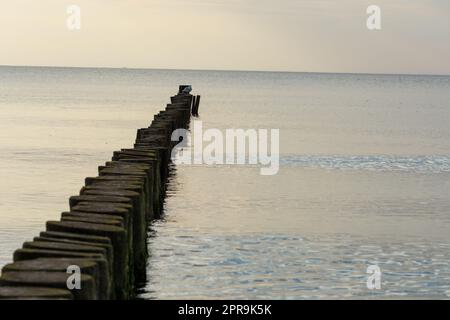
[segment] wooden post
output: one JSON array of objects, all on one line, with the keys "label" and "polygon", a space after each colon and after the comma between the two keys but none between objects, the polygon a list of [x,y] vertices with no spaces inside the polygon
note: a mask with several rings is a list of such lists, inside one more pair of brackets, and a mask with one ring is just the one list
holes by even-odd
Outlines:
[{"label": "wooden post", "polygon": [[200,102],[201,97],[202,96],[198,95],[197,96],[195,99],[195,104],[192,110],[192,115],[196,117],[198,117],[199,114],[198,113]]}]

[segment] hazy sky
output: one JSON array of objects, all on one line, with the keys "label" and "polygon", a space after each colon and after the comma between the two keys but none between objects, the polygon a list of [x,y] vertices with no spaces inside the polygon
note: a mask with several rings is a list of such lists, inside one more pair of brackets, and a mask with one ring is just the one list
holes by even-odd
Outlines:
[{"label": "hazy sky", "polygon": [[[104,66],[112,67],[265,70],[333,72],[418,73],[450,74],[450,0],[200,0],[7,0],[1,0],[0,5],[0,65]],[[366,27],[366,8],[372,4],[380,5],[382,12],[382,31],[369,31]],[[66,7],[71,4],[79,5],[82,11],[81,31],[69,31],[66,25]]]}]

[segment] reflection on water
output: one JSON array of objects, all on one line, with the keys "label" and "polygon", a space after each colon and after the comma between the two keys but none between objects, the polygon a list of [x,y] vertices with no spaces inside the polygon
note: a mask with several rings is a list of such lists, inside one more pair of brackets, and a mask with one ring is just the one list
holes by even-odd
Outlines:
[{"label": "reflection on water", "polygon": [[[158,232],[154,235],[160,239],[152,242],[152,257],[148,272],[151,279],[147,286],[148,290],[139,297],[149,299],[206,299],[302,299],[387,298],[450,298],[450,279],[449,244],[411,243],[388,243],[382,244],[365,239],[351,238],[342,236],[311,238],[302,238],[293,236],[268,234],[262,235],[227,235],[219,236],[200,234],[195,230],[184,230],[179,230],[183,235],[177,236],[168,232]],[[367,277],[366,270],[369,265],[378,265],[382,272],[382,290],[368,290],[366,285]]]},{"label": "reflection on water", "polygon": [[[291,167],[282,167],[278,176],[260,180],[257,168],[238,167],[234,168],[179,167],[170,182],[165,219],[154,223],[150,232],[149,246],[151,257],[148,266],[148,283],[138,297],[148,299],[232,298],[248,299],[393,298],[450,298],[450,198],[450,173],[427,173],[374,171],[357,169],[332,171]],[[368,265],[379,265],[382,273],[382,290],[367,290]]]}]

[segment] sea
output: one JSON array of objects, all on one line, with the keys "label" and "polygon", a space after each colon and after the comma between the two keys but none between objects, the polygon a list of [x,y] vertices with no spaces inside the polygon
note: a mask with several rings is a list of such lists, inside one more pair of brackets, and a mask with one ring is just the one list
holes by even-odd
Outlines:
[{"label": "sea", "polygon": [[[132,146],[138,129],[149,125],[155,113],[163,109],[180,84],[192,84],[193,94],[201,95],[199,117],[204,129],[279,129],[279,172],[274,175],[261,175],[258,165],[206,165],[172,164],[162,218],[153,222],[149,228],[147,280],[137,291],[137,299],[450,299],[450,77],[446,76],[174,70],[31,67],[2,66],[0,73],[0,267],[11,262],[13,252],[44,230],[46,220],[58,220],[61,212],[68,210],[68,198],[79,193],[85,177],[97,175],[97,167],[110,159],[114,150]],[[380,285],[373,286],[375,275]]]}]

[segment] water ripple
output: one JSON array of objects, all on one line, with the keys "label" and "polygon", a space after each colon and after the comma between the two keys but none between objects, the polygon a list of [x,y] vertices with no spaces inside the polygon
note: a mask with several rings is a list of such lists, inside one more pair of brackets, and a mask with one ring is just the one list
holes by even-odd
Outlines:
[{"label": "water ripple", "polygon": [[[139,298],[154,299],[209,299],[213,298],[222,299],[334,299],[355,298],[359,299],[384,298],[447,298],[450,287],[450,258],[447,244],[417,242],[408,244],[372,242],[351,237],[334,238],[299,238],[274,234],[256,235],[236,235],[222,236],[201,234],[184,238],[184,246],[180,247],[178,237],[168,234],[159,234],[150,244],[151,254],[148,273],[149,281]],[[369,290],[366,285],[367,277],[367,267],[376,263],[382,270],[382,288],[378,290]],[[208,243],[208,248],[197,252],[188,259],[177,253],[186,252],[186,248],[205,248],[204,243]],[[237,250],[244,246],[247,250]]]},{"label": "water ripple", "polygon": [[432,173],[450,172],[450,158],[446,156],[433,155],[425,156],[406,156],[374,155],[367,156],[359,155],[351,156],[329,155],[286,155],[281,157],[280,161],[281,165],[299,167],[329,169],[333,170],[337,169],[342,170],[361,170],[384,171],[400,171]]}]

